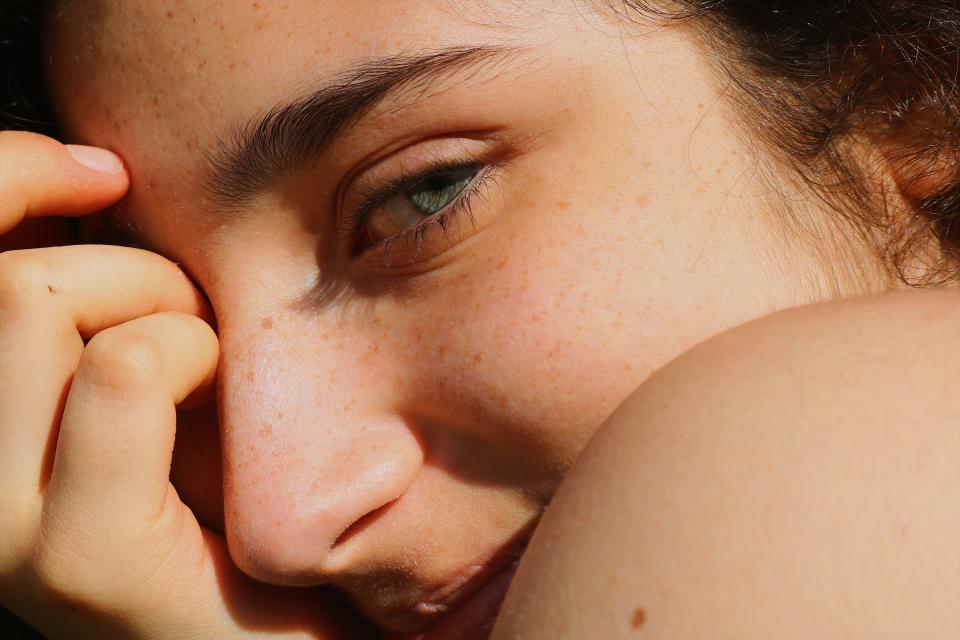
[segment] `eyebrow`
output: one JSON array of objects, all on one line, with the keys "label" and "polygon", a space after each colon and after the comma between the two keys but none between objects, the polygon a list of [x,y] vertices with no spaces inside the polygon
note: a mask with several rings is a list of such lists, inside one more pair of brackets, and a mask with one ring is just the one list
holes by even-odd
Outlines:
[{"label": "eyebrow", "polygon": [[491,63],[501,62],[520,51],[516,48],[493,46],[474,46],[432,50],[421,54],[368,58],[335,75],[320,87],[299,98],[277,104],[265,113],[238,126],[224,139],[220,139],[205,159],[205,188],[210,199],[220,210],[235,211],[244,207],[257,195],[267,190],[281,178],[303,168],[320,156],[340,137],[385,99],[395,95],[416,94],[414,104],[428,97],[429,88],[440,80],[467,70],[478,72]]}]

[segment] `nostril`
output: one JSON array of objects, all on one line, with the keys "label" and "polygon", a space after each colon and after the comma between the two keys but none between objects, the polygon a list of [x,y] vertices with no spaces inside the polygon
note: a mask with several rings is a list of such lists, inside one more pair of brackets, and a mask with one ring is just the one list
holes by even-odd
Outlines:
[{"label": "nostril", "polygon": [[355,521],[337,537],[332,546],[331,550],[339,547],[360,533],[375,522],[379,518],[384,515],[389,508],[396,504],[399,498],[396,498],[369,512],[365,515]]}]

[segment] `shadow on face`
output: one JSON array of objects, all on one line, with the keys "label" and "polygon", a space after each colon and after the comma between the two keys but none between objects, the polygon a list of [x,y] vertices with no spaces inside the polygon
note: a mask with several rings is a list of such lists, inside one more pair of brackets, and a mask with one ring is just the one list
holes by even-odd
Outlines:
[{"label": "shadow on face", "polygon": [[[753,172],[758,160],[726,115],[711,71],[702,63],[696,44],[681,27],[624,31],[608,18],[559,3],[320,2],[181,4],[65,1],[50,23],[51,85],[71,138],[117,150],[129,165],[133,188],[118,212],[146,245],[176,261],[192,275],[214,304],[222,346],[219,404],[225,528],[234,560],[253,577],[280,585],[339,585],[372,618],[391,629],[410,629],[460,601],[470,578],[514,554],[580,450],[609,413],[654,370],[706,336],[812,296],[778,275],[813,269],[770,231],[771,205]],[[186,466],[215,468],[217,440],[193,450]],[[192,492],[214,512],[219,500],[204,489]]]}]

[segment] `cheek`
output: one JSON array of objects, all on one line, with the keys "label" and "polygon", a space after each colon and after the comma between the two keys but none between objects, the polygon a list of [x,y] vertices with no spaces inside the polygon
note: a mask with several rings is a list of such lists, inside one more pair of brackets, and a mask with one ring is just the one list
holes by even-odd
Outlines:
[{"label": "cheek", "polygon": [[540,234],[537,246],[510,239],[510,251],[480,261],[455,283],[439,287],[422,305],[431,309],[429,322],[413,321],[406,330],[415,335],[421,364],[417,375],[462,416],[468,411],[486,438],[500,440],[504,448],[529,452],[529,463],[559,471],[566,468],[605,418],[646,377],[652,348],[646,333],[648,310],[629,292],[625,294],[612,273],[624,268],[617,251],[583,247],[577,249],[558,232],[551,239]]}]

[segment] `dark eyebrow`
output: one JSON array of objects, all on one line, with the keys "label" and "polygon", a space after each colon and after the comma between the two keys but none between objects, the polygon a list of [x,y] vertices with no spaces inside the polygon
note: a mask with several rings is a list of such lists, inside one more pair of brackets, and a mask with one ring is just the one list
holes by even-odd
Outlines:
[{"label": "dark eyebrow", "polygon": [[519,49],[493,46],[477,46],[444,49],[416,55],[403,55],[366,59],[334,76],[321,87],[301,97],[274,106],[264,114],[236,127],[226,139],[222,138],[206,158],[206,190],[214,204],[227,211],[241,208],[284,176],[304,167],[314,160],[342,134],[388,96],[400,92],[419,92],[418,99],[425,95],[431,84],[446,76],[483,64],[502,60]]}]

